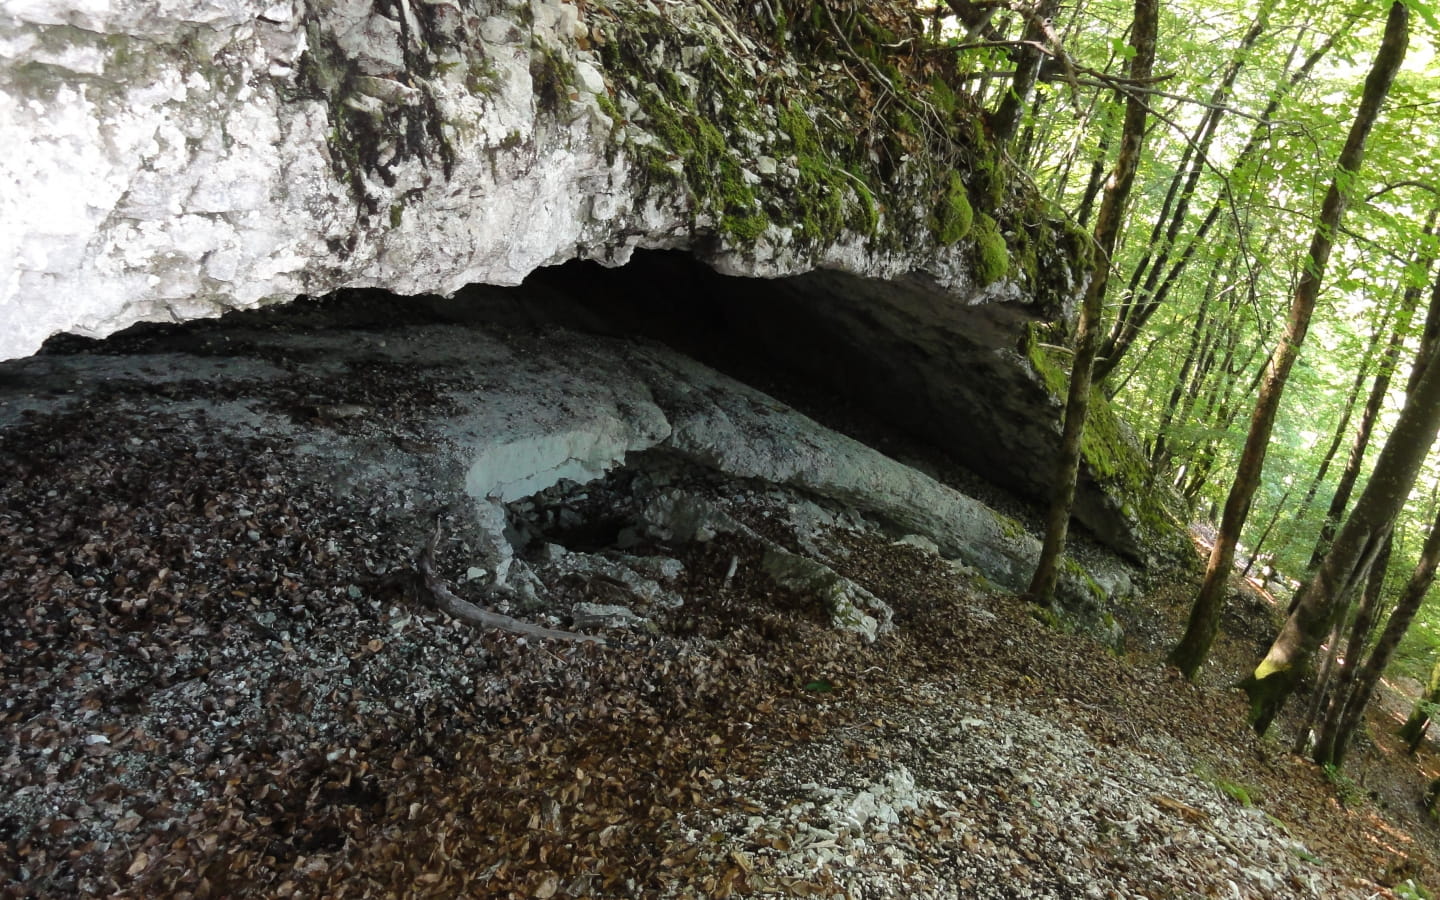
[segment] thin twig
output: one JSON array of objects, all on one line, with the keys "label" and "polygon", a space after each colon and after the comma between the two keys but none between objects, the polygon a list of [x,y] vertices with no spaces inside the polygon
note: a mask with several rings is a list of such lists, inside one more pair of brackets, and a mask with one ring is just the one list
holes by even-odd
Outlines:
[{"label": "thin twig", "polygon": [[744,49],[744,43],[738,34],[729,23],[708,0],[699,0],[700,5],[704,7],[709,13],[725,31],[737,45]]}]

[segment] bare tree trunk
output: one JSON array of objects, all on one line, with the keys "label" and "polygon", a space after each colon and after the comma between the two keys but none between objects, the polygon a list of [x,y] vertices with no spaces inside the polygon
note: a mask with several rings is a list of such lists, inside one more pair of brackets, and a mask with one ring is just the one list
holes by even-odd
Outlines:
[{"label": "bare tree trunk", "polygon": [[1288,485],[1281,498],[1277,504],[1270,519],[1263,529],[1260,535],[1251,546],[1246,565],[1241,573],[1242,577],[1248,577],[1256,560],[1260,556],[1266,541],[1279,520],[1293,489]]},{"label": "bare tree trunk", "polygon": [[[1194,679],[1205,661],[1216,634],[1235,549],[1262,472],[1269,441],[1284,388],[1307,333],[1333,243],[1349,201],[1349,193],[1365,157],[1365,145],[1407,49],[1409,13],[1404,3],[1399,0],[1391,5],[1379,53],[1365,83],[1361,102],[1338,162],[1336,175],[1329,187],[1284,330],[1270,358],[1251,421],[1251,425],[1201,587],[1184,635],[1169,659],[1188,678]],[[1263,695],[1265,700],[1251,718],[1262,732],[1285,697],[1293,690],[1293,663],[1288,650],[1273,662],[1268,658],[1256,675],[1256,683],[1265,685],[1251,692],[1252,700]],[[1307,661],[1326,630],[1323,626],[1292,646]],[[1325,624],[1333,608],[1328,605],[1323,610]],[[1356,541],[1356,554],[1366,542]],[[1332,580],[1327,585],[1348,587]]]},{"label": "bare tree trunk", "polygon": [[[1119,234],[1125,206],[1136,176],[1143,144],[1147,111],[1144,100],[1133,93],[1127,100],[1116,165],[1105,190],[1094,233],[1098,265],[1083,298],[1067,400],[1066,412],[1041,556],[1026,594],[1032,602],[1046,606],[1053,604],[1060,560],[1064,549],[1078,475],[1082,437],[1091,395],[1091,374],[1098,343],[1103,300],[1111,272],[1112,256]],[[1153,67],[1158,19],[1158,0],[1136,0],[1131,35],[1132,56],[1128,72],[1131,78],[1140,81],[1149,78]]]},{"label": "bare tree trunk", "polygon": [[[1208,327],[1210,322],[1210,305],[1217,287],[1217,281],[1224,259],[1223,254],[1217,254],[1206,282],[1205,293],[1198,310],[1184,359],[1157,426],[1150,456],[1151,468],[1157,472],[1167,470],[1170,458],[1168,431],[1180,412],[1182,400],[1194,395],[1187,390],[1191,374],[1199,368],[1202,344],[1210,332]],[[1232,256],[1232,267],[1235,262]]]},{"label": "bare tree trunk", "polygon": [[[1412,755],[1416,753],[1427,732],[1431,719],[1430,711],[1440,700],[1440,659],[1433,665],[1424,695],[1417,700],[1415,707],[1406,721],[1399,731],[1399,735],[1407,742],[1409,751]],[[1432,527],[1432,535],[1440,530]]]},{"label": "bare tree trunk", "polygon": [[1042,52],[1034,44],[1044,43],[1047,37],[1046,24],[1058,8],[1059,0],[1040,0],[1033,13],[1028,13],[1026,25],[1022,38],[1024,44],[1013,53],[1016,70],[1009,90],[990,119],[991,130],[997,147],[1006,148],[1012,142],[1034,89],[1043,58]]},{"label": "bare tree trunk", "polygon": [[[1351,740],[1360,723],[1366,706],[1395,651],[1408,629],[1434,580],[1440,557],[1440,516],[1433,522],[1417,565],[1376,646],[1357,677],[1343,710],[1325,747],[1329,751],[1327,758],[1321,758],[1317,745],[1316,762],[1342,764]],[[1440,381],[1440,367],[1436,367],[1436,377],[1430,380]]]},{"label": "bare tree trunk", "polygon": [[1325,708],[1331,695],[1330,685],[1340,654],[1340,645],[1341,622],[1337,621],[1332,627],[1324,644],[1325,651],[1315,681],[1312,702],[1298,728],[1296,738],[1292,750],[1297,755],[1304,755],[1309,748],[1311,728]]},{"label": "bare tree trunk", "polygon": [[1316,763],[1323,764],[1335,761],[1337,740],[1345,711],[1351,700],[1366,648],[1378,619],[1386,571],[1394,545],[1393,534],[1388,536],[1370,569],[1362,599],[1357,609],[1344,650],[1343,665],[1331,695],[1331,701],[1319,731],[1313,756]]},{"label": "bare tree trunk", "polygon": [[[1311,480],[1293,522],[1299,524],[1309,511],[1348,430],[1359,392],[1370,373],[1370,362],[1375,350],[1374,340],[1360,364],[1343,408],[1341,417],[1335,429],[1331,442],[1322,458],[1320,465]],[[1374,335],[1379,335],[1378,329]]]},{"label": "bare tree trunk", "polygon": [[[1179,279],[1198,247],[1205,242],[1208,233],[1228,205],[1238,202],[1223,191],[1216,198],[1180,256],[1157,289],[1155,279],[1168,258],[1170,247],[1178,235],[1184,218],[1173,222],[1172,233],[1165,244],[1163,257],[1152,266],[1146,265],[1150,273],[1144,286],[1138,289],[1140,268],[1132,279],[1131,292],[1135,299],[1132,307],[1123,307],[1109,338],[1100,352],[1101,360],[1097,368],[1097,380],[1104,380],[1119,363],[1136,336],[1167,297],[1170,289]],[[1341,33],[1349,30],[1351,20],[1308,55],[1299,68],[1275,89],[1245,145],[1237,155],[1230,169],[1233,194],[1233,182],[1270,138],[1272,128],[1268,123],[1286,96],[1307,79],[1313,70],[1329,51]],[[1158,221],[1151,242],[1153,246],[1159,227]],[[1258,20],[1255,27],[1264,27]],[[1239,57],[1234,65],[1244,60]]]},{"label": "bare tree trunk", "polygon": [[[1169,261],[1171,250],[1186,222],[1192,197],[1209,161],[1208,155],[1224,113],[1226,101],[1249,56],[1250,50],[1268,25],[1270,5],[1262,4],[1253,24],[1241,40],[1226,70],[1212,92],[1209,106],[1186,146],[1184,154],[1163,201],[1161,211],[1155,222],[1145,251],[1131,276],[1128,294],[1123,298],[1114,323],[1099,351],[1095,379],[1103,382],[1113,373],[1160,302],[1156,294],[1160,273]],[[1200,241],[1192,241],[1182,256],[1187,263]]]},{"label": "bare tree trunk", "polygon": [[[1253,675],[1243,683],[1252,701],[1251,721],[1262,734],[1292,691],[1318,643],[1318,636],[1347,592],[1353,588],[1367,561],[1388,535],[1440,428],[1440,365],[1433,365],[1433,356],[1422,364],[1424,369],[1377,461],[1375,470],[1338,535],[1335,544],[1315,576],[1301,591],[1301,600]],[[1413,601],[1417,609],[1434,574],[1434,563],[1422,553],[1422,560],[1370,661],[1382,671],[1415,611],[1406,607],[1413,587],[1421,592]],[[1357,687],[1351,702],[1367,697],[1374,684]],[[1440,542],[1436,528],[1427,539],[1427,552],[1433,541]],[[1339,754],[1346,724],[1334,742]],[[1356,722],[1360,713],[1356,710],[1351,717]]]},{"label": "bare tree trunk", "polygon": [[1108,129],[1101,136],[1096,153],[1096,157],[1092,162],[1090,174],[1084,194],[1075,215],[1076,221],[1082,228],[1087,226],[1094,204],[1094,200],[1099,194],[1104,183],[1105,162],[1108,158],[1110,146]]}]

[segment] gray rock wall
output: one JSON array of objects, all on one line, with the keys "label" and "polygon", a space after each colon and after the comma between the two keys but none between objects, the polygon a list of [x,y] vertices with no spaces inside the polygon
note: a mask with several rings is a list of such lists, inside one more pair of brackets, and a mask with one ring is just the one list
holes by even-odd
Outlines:
[{"label": "gray rock wall", "polygon": [[[818,127],[848,136],[850,107],[809,90],[830,71],[756,36],[756,22],[719,20],[709,4],[539,0],[242,3],[228,0],[95,4],[72,0],[27,0],[8,4],[0,24],[0,127],[7,139],[0,165],[0,359],[27,355],[58,331],[99,337],[141,320],[184,320],[345,287],[374,286],[404,294],[451,292],[469,283],[515,284],[536,268],[578,257],[622,264],[636,247],[686,248],[727,273],[778,276],[827,266],[881,278],[922,270],[963,302],[1032,300],[1016,276],[981,287],[973,279],[969,242],[940,246],[927,226],[938,188],[955,171],[950,161],[918,151],[884,171],[863,169],[817,144]],[[856,145],[850,159],[868,160],[875,150]]]}]

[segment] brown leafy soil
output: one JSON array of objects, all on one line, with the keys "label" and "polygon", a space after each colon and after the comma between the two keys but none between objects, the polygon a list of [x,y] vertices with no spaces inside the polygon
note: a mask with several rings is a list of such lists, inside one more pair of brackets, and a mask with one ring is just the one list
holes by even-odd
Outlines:
[{"label": "brown leafy soil", "polygon": [[[95,380],[81,400],[49,412],[33,378],[10,376],[4,402],[38,410],[0,429],[0,887],[4,896],[949,897],[1382,897],[1405,878],[1440,885],[1436,830],[1418,804],[1440,763],[1431,747],[1409,759],[1391,737],[1403,699],[1377,709],[1341,784],[1287,751],[1287,734],[1259,741],[1244,727],[1241,696],[1229,688],[1262,647],[1274,613],[1258,592],[1232,602],[1216,657],[1199,687],[1178,680],[1160,661],[1182,626],[1191,584],[1163,583],[1124,614],[1131,649],[1117,657],[1084,637],[1054,630],[1016,599],[985,589],[942,560],[859,525],[823,534],[831,566],[894,606],[896,628],[872,644],[831,627],[813,599],[782,590],[759,574],[760,545],[734,534],[691,545],[645,544],[631,552],[684,563],[669,585],[685,603],[644,610],[653,628],[611,632],[608,647],[522,638],[454,623],[429,607],[414,575],[414,555],[440,513],[455,534],[437,561],[465,593],[464,516],[427,485],[356,486],[342,463],[305,452],[307,430],[338,429],[372,437],[378,452],[424,457],[439,452],[402,407],[434,410],[437,395],[399,384],[407,373],[379,366],[329,387],[365,396],[269,395],[243,403],[210,384]],[[772,489],[734,484],[711,488],[730,513],[775,540],[799,547]],[[243,410],[269,409],[299,429],[269,432]],[[563,573],[544,585],[555,603],[579,589]],[[378,414],[353,423],[340,403],[368,403]]]}]

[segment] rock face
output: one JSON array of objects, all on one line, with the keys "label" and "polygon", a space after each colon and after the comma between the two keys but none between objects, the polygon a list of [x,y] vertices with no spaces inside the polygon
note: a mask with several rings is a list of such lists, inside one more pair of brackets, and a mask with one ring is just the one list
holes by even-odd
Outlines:
[{"label": "rock face", "polygon": [[[774,277],[828,266],[880,278],[922,271],[962,303],[1006,299],[1062,307],[1076,278],[1063,254],[1049,252],[1044,279],[1035,274],[1037,248],[1055,245],[1052,226],[1009,234],[1009,254],[1029,261],[1011,274],[1005,242],[991,213],[971,222],[970,193],[1005,196],[982,145],[967,146],[953,123],[897,137],[882,120],[856,138],[845,98],[822,101],[816,87],[855,80],[815,64],[820,30],[743,14],[727,22],[709,4],[541,0],[351,4],[282,0],[268,6],[204,0],[98,6],[73,0],[30,0],[8,6],[0,28],[0,126],[7,136],[0,241],[0,359],[26,355],[57,331],[101,336],[141,320],[184,320],[345,287],[382,287],[401,294],[452,292],[470,283],[516,284],[537,267],[582,257],[622,265],[636,247],[686,248],[723,271]],[[1043,297],[1026,279],[1060,287]]]},{"label": "rock face", "polygon": [[[780,279],[744,279],[720,275],[681,253],[636,253],[628,265],[611,271],[583,263],[537,272],[519,293],[535,317],[556,316],[575,326],[656,337],[726,371],[753,377],[792,380],[863,410],[886,425],[940,448],[990,481],[1036,502],[1046,501],[1066,390],[1066,374],[1048,359],[1031,330],[1033,309],[1014,303],[963,304],[922,277],[878,280],[831,270]],[[1096,397],[1087,433],[1085,463],[1074,506],[1074,516],[1103,544],[1142,564],[1190,552],[1175,542],[1161,494],[1148,485],[1143,456],[1104,398]]]},{"label": "rock face", "polygon": [[[986,143],[976,110],[911,57],[893,59],[895,76],[832,62],[855,52],[887,54],[882,17],[906,15],[881,3],[845,24],[786,16],[784,2],[736,10],[723,3],[655,3],[645,0],[320,3],[286,0],[268,6],[181,0],[153,7],[26,0],[0,20],[0,121],[8,146],[0,165],[0,359],[27,355],[60,331],[100,337],[142,320],[180,321],[347,288],[380,288],[402,294],[452,294],[472,284],[514,285],[527,278],[606,304],[588,309],[589,325],[654,333],[682,344],[722,323],[726,341],[796,377],[843,394],[913,434],[951,449],[976,471],[1032,498],[1044,498],[1058,423],[1057,388],[1026,357],[1028,322],[1064,320],[1085,277],[1083,241],[1007,178],[1003,159]],[[1142,562],[1157,523],[1113,460],[1089,460],[1075,514],[1105,543]],[[588,434],[554,463],[569,476],[590,472],[625,442],[622,434]],[[473,478],[500,478],[505,496],[523,496],[533,484],[502,481],[514,458],[477,459]],[[586,259],[617,270],[614,279],[546,273],[543,267]]]}]

